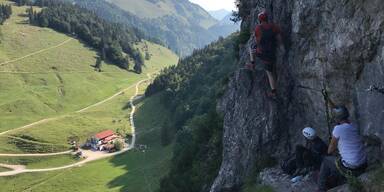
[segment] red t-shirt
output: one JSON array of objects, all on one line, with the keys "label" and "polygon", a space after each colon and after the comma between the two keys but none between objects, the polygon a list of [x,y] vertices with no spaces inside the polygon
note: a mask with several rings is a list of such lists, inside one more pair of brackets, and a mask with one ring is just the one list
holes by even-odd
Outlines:
[{"label": "red t-shirt", "polygon": [[271,27],[272,29],[272,30],[275,34],[276,35],[280,34],[281,32],[280,28],[275,24],[271,23],[267,23],[265,24],[261,24],[256,26],[255,31],[255,36],[258,44],[260,42],[262,34],[262,30],[261,28],[265,29],[266,30],[270,29]]},{"label": "red t-shirt", "polygon": [[[262,38],[262,29],[267,30],[271,29],[272,27],[272,30],[275,35],[276,36],[280,34],[281,34],[281,32],[280,28],[276,25],[272,23],[268,23],[264,24],[261,24],[256,26],[255,31],[255,35],[257,44],[260,44],[260,42]],[[261,47],[258,46],[255,51],[257,53],[262,53],[262,51]]]}]

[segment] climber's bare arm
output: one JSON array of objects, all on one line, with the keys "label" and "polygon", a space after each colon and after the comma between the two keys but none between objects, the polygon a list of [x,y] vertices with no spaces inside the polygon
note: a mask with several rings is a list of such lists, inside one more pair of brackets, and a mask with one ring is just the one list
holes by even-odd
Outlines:
[{"label": "climber's bare arm", "polygon": [[338,143],[338,139],[334,137],[332,137],[332,138],[329,145],[328,150],[328,154],[332,155],[333,154],[336,152]]},{"label": "climber's bare arm", "polygon": [[254,56],[253,51],[251,46],[249,46],[248,51],[249,49],[250,61],[253,62],[254,62]]}]

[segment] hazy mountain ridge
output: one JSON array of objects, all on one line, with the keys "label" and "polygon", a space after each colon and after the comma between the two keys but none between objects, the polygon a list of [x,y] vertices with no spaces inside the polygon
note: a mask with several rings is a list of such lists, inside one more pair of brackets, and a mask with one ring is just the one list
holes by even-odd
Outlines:
[{"label": "hazy mountain ridge", "polygon": [[232,16],[232,13],[227,14],[222,20],[220,20],[218,24],[221,25],[233,25],[240,26],[240,22],[236,23],[235,23],[231,20]]},{"label": "hazy mountain ridge", "polygon": [[231,12],[225,9],[221,9],[217,10],[209,11],[210,15],[216,19],[218,20],[222,20],[223,19],[230,14],[231,14]]},{"label": "hazy mountain ridge", "polygon": [[[165,44],[180,55],[185,56],[189,55],[194,49],[203,47],[216,39],[220,36],[225,36],[237,30],[232,27],[220,25],[216,25],[220,22],[215,19],[205,10],[198,5],[190,2],[187,0],[145,0],[141,1],[131,0],[105,0],[104,4],[108,2],[119,8],[124,10],[128,13],[126,14],[119,13],[119,15],[126,15],[122,17],[135,17],[138,19],[130,19],[130,22],[124,21],[124,22],[139,28],[146,33],[149,37],[160,39]],[[99,9],[97,12],[105,12],[106,10]],[[76,0],[79,2],[88,0]],[[137,21],[138,25],[133,20]]]},{"label": "hazy mountain ridge", "polygon": [[240,23],[233,23],[235,22],[231,21],[232,15],[232,13],[229,13],[221,20],[215,25],[211,27],[210,28],[209,30],[214,33],[224,37],[229,35],[235,31],[241,30],[240,29]]},{"label": "hazy mountain ridge", "polygon": [[209,13],[199,6],[190,2],[187,0],[143,0],[139,1],[135,0],[105,0],[108,2],[114,4],[127,11],[141,18],[150,19],[155,19],[166,16],[175,16],[179,17],[190,24],[197,24],[204,28],[208,28],[212,26],[217,22]]}]

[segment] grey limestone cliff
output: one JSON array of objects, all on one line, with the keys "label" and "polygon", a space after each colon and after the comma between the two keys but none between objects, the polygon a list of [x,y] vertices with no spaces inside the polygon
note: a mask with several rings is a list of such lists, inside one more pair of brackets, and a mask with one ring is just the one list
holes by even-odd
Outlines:
[{"label": "grey limestone cliff", "polygon": [[[227,92],[217,108],[224,113],[224,143],[223,160],[220,171],[214,183],[211,188],[211,192],[238,191],[243,182],[245,177],[249,174],[256,159],[264,153],[279,158],[291,152],[294,145],[303,141],[301,134],[301,129],[306,126],[315,127],[319,132],[321,137],[325,139],[329,138],[325,110],[325,106],[321,91],[325,86],[329,90],[331,98],[337,103],[347,105],[353,115],[352,120],[358,124],[362,134],[374,138],[380,142],[384,140],[384,94],[374,91],[367,90],[371,85],[384,86],[384,3],[380,0],[240,0],[248,9],[248,17],[243,17],[242,30],[251,30],[256,24],[257,13],[264,8],[268,11],[273,22],[281,26],[284,38],[285,54],[280,53],[276,68],[278,79],[278,101],[270,100],[265,94],[268,89],[265,73],[261,70],[252,73],[241,68],[235,73],[228,86]],[[248,60],[246,49],[242,49],[240,65],[244,65]],[[374,156],[381,156],[384,151],[376,151]]]}]

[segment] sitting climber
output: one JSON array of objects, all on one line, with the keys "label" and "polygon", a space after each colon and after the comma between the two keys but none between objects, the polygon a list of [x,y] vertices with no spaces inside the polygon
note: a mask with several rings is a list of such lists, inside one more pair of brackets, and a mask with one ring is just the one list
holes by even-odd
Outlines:
[{"label": "sitting climber", "polygon": [[334,128],[332,134],[332,138],[328,150],[328,154],[332,155],[338,150],[340,154],[340,159],[335,156],[328,156],[324,158],[320,169],[320,173],[318,183],[319,191],[327,191],[327,182],[328,178],[339,179],[345,182],[345,178],[352,177],[356,177],[364,172],[367,166],[367,158],[363,143],[362,138],[359,134],[359,131],[357,127],[349,121],[349,114],[348,109],[344,106],[337,106],[332,109],[332,114],[334,119],[337,124]]},{"label": "sitting climber", "polygon": [[[274,74],[274,68],[276,60],[276,45],[278,44],[282,45],[282,41],[280,28],[275,24],[269,22],[267,13],[264,11],[258,15],[258,19],[260,24],[256,26],[254,34],[256,41],[255,47],[251,47],[249,50],[250,54],[250,58],[251,64],[247,64],[247,67],[253,70],[255,66],[255,60],[254,55],[256,55],[261,61],[267,74],[271,89],[270,96],[276,96],[276,80]],[[280,47],[284,50],[283,46]]]},{"label": "sitting climber", "polygon": [[327,146],[321,138],[317,136],[315,129],[308,127],[304,128],[302,132],[306,140],[306,146],[300,145],[296,145],[296,150],[294,155],[289,157],[283,161],[281,167],[283,171],[287,174],[294,176],[301,176],[305,175],[311,171],[319,170],[323,158],[326,154],[327,150]]},{"label": "sitting climber", "polygon": [[327,146],[325,142],[319,137],[318,137],[315,129],[308,127],[303,129],[303,134],[306,139],[307,142],[305,147],[301,145],[297,145],[296,148],[296,171],[293,176],[304,175],[306,174],[310,171],[315,170],[319,170],[320,168],[323,157],[326,155],[327,151]]}]

